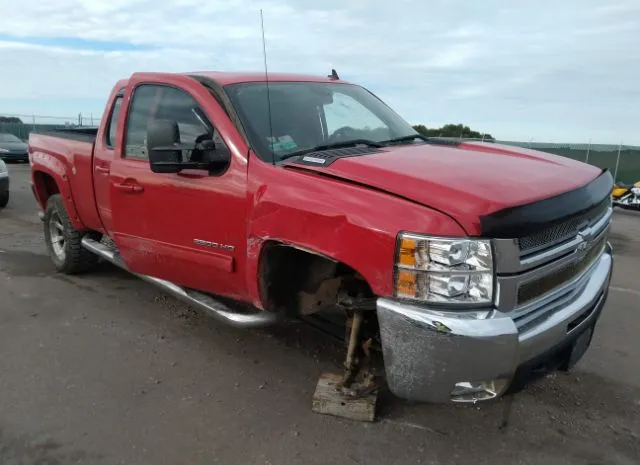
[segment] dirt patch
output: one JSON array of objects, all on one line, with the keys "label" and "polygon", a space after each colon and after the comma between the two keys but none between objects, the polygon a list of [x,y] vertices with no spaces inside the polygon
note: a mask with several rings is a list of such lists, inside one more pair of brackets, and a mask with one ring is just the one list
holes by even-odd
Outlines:
[{"label": "dirt patch", "polygon": [[7,465],[61,465],[84,464],[89,463],[101,457],[100,455],[87,453],[83,451],[73,450],[56,441],[49,435],[12,437],[5,432],[5,429],[0,428],[0,463]]},{"label": "dirt patch", "polygon": [[0,270],[7,272],[14,276],[44,276],[49,275],[55,272],[55,268],[48,256],[29,251],[17,250],[0,250]]}]

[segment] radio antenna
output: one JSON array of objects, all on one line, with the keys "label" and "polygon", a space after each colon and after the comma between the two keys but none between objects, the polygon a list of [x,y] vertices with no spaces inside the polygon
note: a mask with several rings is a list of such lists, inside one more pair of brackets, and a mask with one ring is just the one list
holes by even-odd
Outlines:
[{"label": "radio antenna", "polygon": [[264,65],[266,88],[267,110],[268,114],[269,132],[270,136],[269,141],[269,146],[272,156],[272,163],[275,167],[275,152],[274,147],[275,143],[273,133],[271,109],[270,92],[267,61],[266,46],[264,24],[263,14],[263,10],[260,9],[261,26],[262,36],[263,53]]}]

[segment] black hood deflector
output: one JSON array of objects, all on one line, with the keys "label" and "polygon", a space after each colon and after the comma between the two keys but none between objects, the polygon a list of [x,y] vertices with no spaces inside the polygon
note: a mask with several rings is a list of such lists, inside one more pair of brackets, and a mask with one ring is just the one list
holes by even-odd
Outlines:
[{"label": "black hood deflector", "polygon": [[572,217],[577,216],[603,202],[610,194],[614,184],[610,171],[605,169],[598,177],[583,187],[546,199],[529,204],[508,208],[480,217],[481,231],[481,236],[489,238],[514,238],[526,236],[544,229],[558,222],[564,221]]}]

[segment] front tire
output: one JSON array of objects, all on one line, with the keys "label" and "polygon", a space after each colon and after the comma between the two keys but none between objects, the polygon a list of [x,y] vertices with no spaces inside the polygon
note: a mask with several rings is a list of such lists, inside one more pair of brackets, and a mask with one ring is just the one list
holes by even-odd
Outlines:
[{"label": "front tire", "polygon": [[84,234],[76,230],[71,223],[60,195],[56,194],[51,196],[48,200],[43,219],[45,242],[48,252],[57,270],[67,274],[76,274],[88,271],[95,267],[98,261],[98,257],[82,247],[81,241]]},{"label": "front tire", "polygon": [[3,208],[7,206],[9,201],[9,192],[8,190],[5,192],[0,193],[0,208]]}]

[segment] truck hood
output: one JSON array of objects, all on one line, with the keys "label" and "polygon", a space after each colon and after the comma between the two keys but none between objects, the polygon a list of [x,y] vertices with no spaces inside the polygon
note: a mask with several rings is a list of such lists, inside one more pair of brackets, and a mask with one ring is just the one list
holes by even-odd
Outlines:
[{"label": "truck hood", "polygon": [[450,146],[429,144],[418,144],[383,148],[383,152],[339,159],[325,167],[304,166],[314,171],[388,192],[446,213],[460,223],[469,235],[480,235],[480,217],[511,207],[520,206],[555,196],[586,185],[602,172],[599,168],[567,158],[533,150],[490,143],[462,143]]}]

